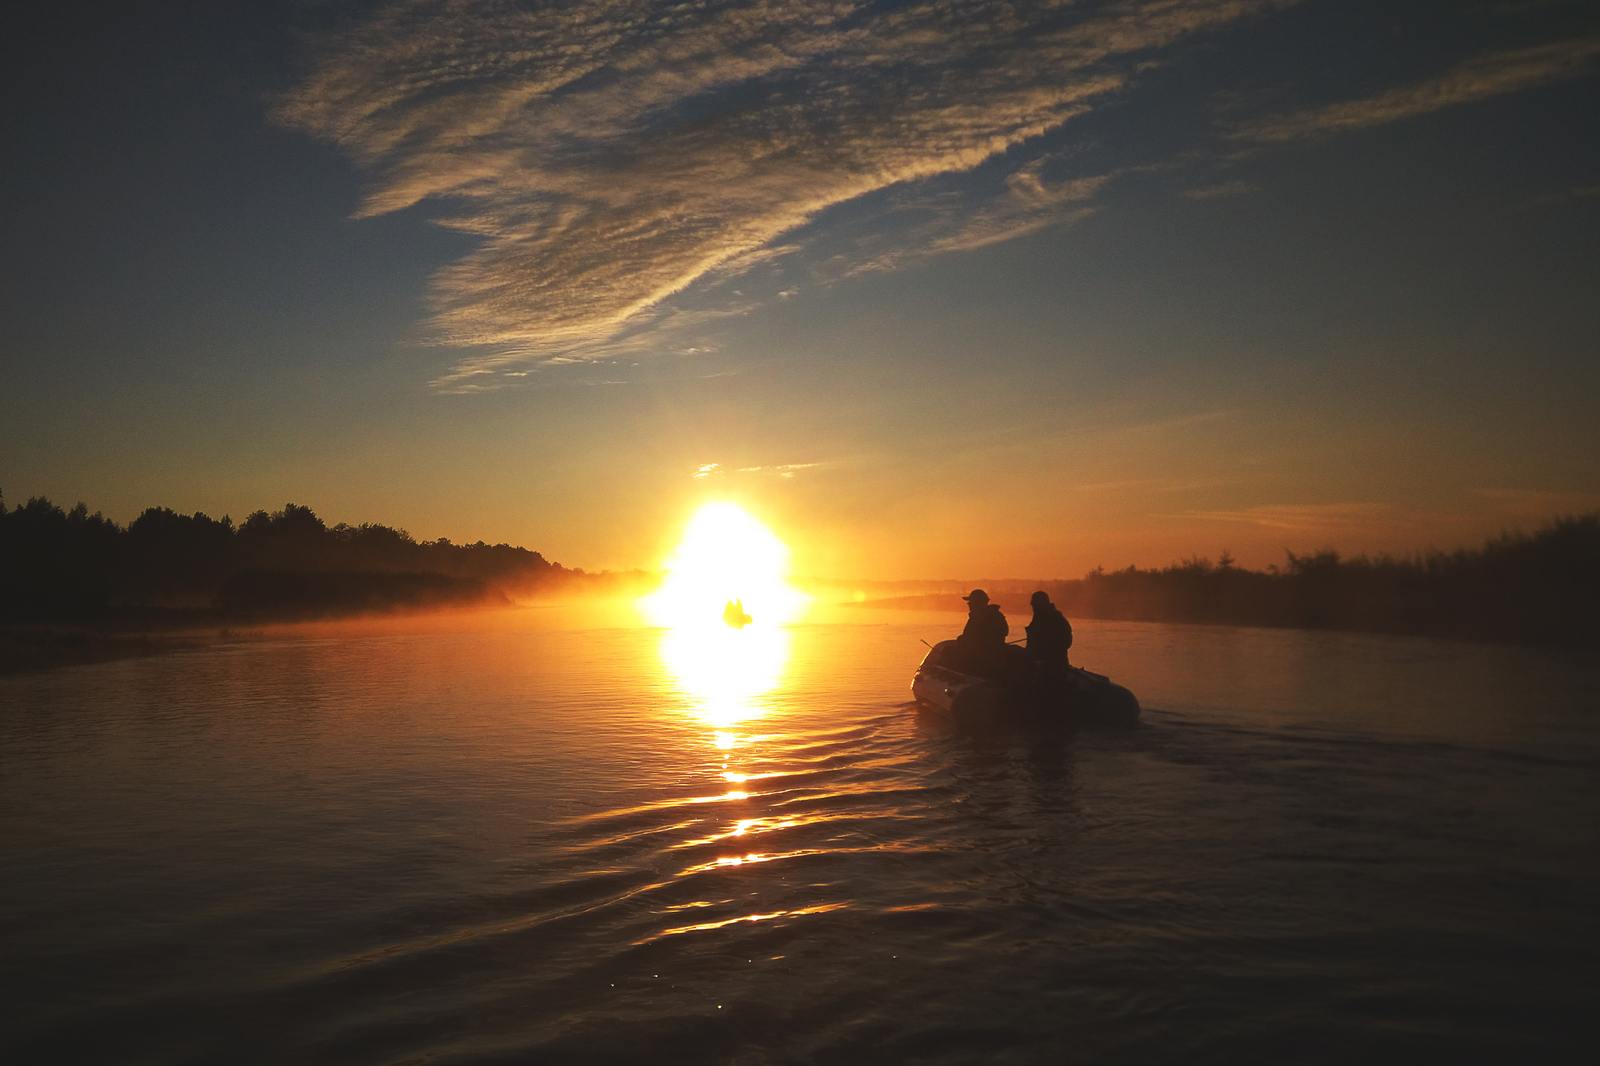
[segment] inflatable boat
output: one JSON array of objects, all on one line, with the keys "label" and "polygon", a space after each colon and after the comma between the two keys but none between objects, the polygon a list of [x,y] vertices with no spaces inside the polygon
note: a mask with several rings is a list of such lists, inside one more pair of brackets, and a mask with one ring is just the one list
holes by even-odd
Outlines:
[{"label": "inflatable boat", "polygon": [[954,639],[933,646],[913,677],[912,692],[918,703],[942,713],[959,726],[977,726],[1006,720],[1051,720],[1095,726],[1132,726],[1139,720],[1140,706],[1133,692],[1104,676],[1076,667],[1068,667],[1056,674],[1035,676],[1020,655],[1002,678],[979,676],[962,668],[967,665]]}]

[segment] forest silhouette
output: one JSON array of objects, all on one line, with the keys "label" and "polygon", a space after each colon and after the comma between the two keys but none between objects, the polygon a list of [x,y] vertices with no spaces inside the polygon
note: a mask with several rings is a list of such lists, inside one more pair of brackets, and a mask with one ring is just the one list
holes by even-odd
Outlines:
[{"label": "forest silhouette", "polygon": [[1237,567],[1225,553],[1219,563],[1197,557],[1160,569],[1095,570],[1081,579],[1044,584],[1064,612],[1092,618],[1357,631],[1551,647],[1600,648],[1600,513],[1558,519],[1531,534],[1503,533],[1478,548],[1416,555],[1343,558],[1333,549],[1300,556],[1288,551],[1286,566],[1257,571]]},{"label": "forest silhouette", "polygon": [[[1286,566],[1252,570],[1237,566],[1225,552],[1218,563],[1199,556],[1161,568],[1096,569],[1080,579],[1021,582],[1013,579],[978,579],[962,586],[982,585],[1011,616],[1026,618],[1029,592],[1042,588],[1068,617],[1139,621],[1355,631],[1561,648],[1600,648],[1600,513],[1558,518],[1533,533],[1502,533],[1479,548],[1432,552],[1406,557],[1385,556],[1345,558],[1331,549],[1301,556],[1288,551]],[[943,588],[918,595],[868,599],[858,606],[966,610],[955,592]]]},{"label": "forest silhouette", "polygon": [[618,592],[649,581],[644,572],[590,574],[547,561],[540,553],[506,544],[454,544],[444,538],[419,543],[403,530],[375,524],[327,526],[310,508],[289,504],[277,512],[256,511],[236,527],[230,519],[150,507],[124,528],[80,503],[68,512],[39,496],[9,511],[0,496],[0,621],[15,623],[177,625],[191,622],[293,620],[448,606],[497,605],[558,594]]}]

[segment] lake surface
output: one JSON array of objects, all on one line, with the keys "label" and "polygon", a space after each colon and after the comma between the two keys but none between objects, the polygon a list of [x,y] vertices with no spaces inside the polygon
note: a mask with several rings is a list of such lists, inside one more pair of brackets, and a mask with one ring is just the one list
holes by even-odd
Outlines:
[{"label": "lake surface", "polygon": [[959,616],[838,611],[830,621],[695,637],[602,615],[547,610],[309,630],[167,656],[0,679],[0,1058],[13,1063],[1058,1063],[1587,1061],[1600,983],[1600,663],[1587,656],[1356,635],[1078,621],[1073,660],[1128,684],[1147,707],[1139,730],[1077,733],[1051,726],[960,734],[907,702],[910,676],[929,641],[954,634]]}]

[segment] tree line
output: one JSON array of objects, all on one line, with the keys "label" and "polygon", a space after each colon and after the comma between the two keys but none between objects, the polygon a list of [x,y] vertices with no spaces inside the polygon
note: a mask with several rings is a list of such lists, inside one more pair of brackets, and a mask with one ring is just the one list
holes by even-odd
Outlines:
[{"label": "tree line", "polygon": [[68,511],[39,496],[9,510],[0,495],[0,621],[19,623],[85,623],[115,619],[156,621],[202,615],[235,618],[315,617],[460,604],[492,604],[566,591],[604,591],[644,582],[645,574],[589,574],[548,561],[538,552],[505,544],[453,544],[446,538],[419,542],[403,530],[376,524],[328,526],[308,507],[289,504],[277,512],[255,511],[239,524],[199,512],[185,515],[163,507],[148,508],[124,527],[79,503]]},{"label": "tree line", "polygon": [[1344,558],[1332,549],[1302,556],[1289,552],[1286,566],[1257,571],[1237,567],[1225,552],[1218,563],[1197,557],[1159,569],[1094,570],[1081,579],[1045,583],[1043,587],[1066,614],[1089,618],[1361,631],[1553,647],[1600,648],[1600,513],[1560,518],[1531,534],[1503,533],[1477,548],[1400,557],[1389,556]]},{"label": "tree line", "polygon": [[[66,511],[40,496],[9,510],[0,495],[0,622],[77,624],[110,621],[136,625],[200,620],[305,618],[451,605],[496,604],[568,593],[639,594],[656,576],[643,572],[584,574],[522,547],[415,540],[403,530],[376,524],[327,526],[309,507],[288,504],[279,512],[255,511],[241,523],[150,507],[124,527],[80,504]],[[1477,548],[1412,556],[1342,557],[1333,550],[1287,557],[1286,565],[1259,571],[1197,557],[1162,568],[1096,569],[1081,579],[1038,583],[1070,617],[1363,631],[1557,647],[1600,648],[1600,513],[1559,518],[1532,534],[1505,533]],[[942,594],[873,601],[862,606],[961,606],[953,596]],[[993,583],[1006,603],[1021,584]]]},{"label": "tree line", "polygon": [[[1600,649],[1600,512],[1556,519],[1533,533],[1504,533],[1475,548],[1410,555],[1345,558],[1332,549],[1301,555],[1288,551],[1286,565],[1254,570],[1239,567],[1226,552],[1218,562],[1196,556],[1163,568],[1108,570],[1100,567],[1077,580],[1022,581],[1007,579],[964,582],[961,589],[981,585],[1004,607],[1016,631],[1028,616],[1029,593],[1042,588],[1069,617],[1140,621],[1357,631],[1551,647]],[[859,607],[965,611],[952,583],[898,582],[883,585],[883,593],[915,589],[915,594],[870,598]]]}]

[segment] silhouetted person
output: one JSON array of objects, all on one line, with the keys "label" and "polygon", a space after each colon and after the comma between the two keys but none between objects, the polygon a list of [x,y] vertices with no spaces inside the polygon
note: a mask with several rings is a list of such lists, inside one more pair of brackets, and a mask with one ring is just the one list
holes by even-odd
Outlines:
[{"label": "silhouetted person", "polygon": [[991,603],[985,590],[977,589],[963,599],[969,603],[969,613],[967,623],[957,642],[972,672],[988,676],[995,676],[1001,672],[1009,627],[998,605]]},{"label": "silhouetted person", "polygon": [[1058,669],[1068,666],[1068,651],[1074,639],[1070,623],[1050,600],[1043,590],[1034,593],[1030,600],[1034,616],[1025,629],[1027,636],[1026,650],[1029,658],[1044,669]]}]

